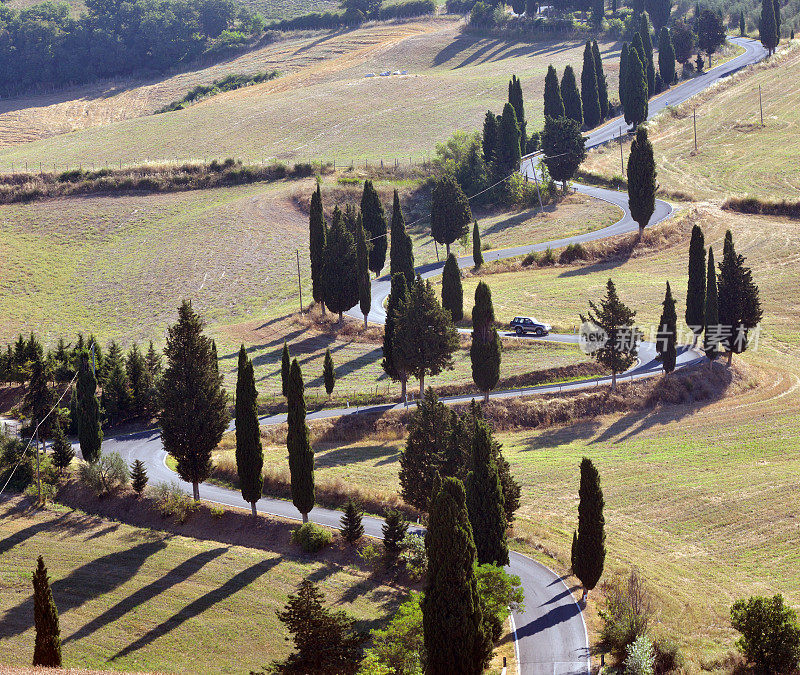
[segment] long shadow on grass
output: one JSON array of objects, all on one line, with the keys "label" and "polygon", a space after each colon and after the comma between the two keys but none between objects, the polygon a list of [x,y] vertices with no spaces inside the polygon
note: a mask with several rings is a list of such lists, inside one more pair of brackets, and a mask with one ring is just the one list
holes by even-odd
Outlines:
[{"label": "long shadow on grass", "polygon": [[[377,361],[383,357],[383,352],[382,347],[378,347],[366,353],[339,365],[335,365],[335,372],[338,380]],[[319,387],[324,384],[324,380],[321,374],[307,383],[307,387]]]},{"label": "long shadow on grass", "polygon": [[277,557],[262,561],[243,570],[232,577],[218,588],[197,599],[129,645],[125,647],[108,660],[112,661],[143,648],[177,628],[187,621],[199,616],[213,607],[254,582],[280,563],[281,559]]},{"label": "long shadow on grass", "polygon": [[64,640],[64,643],[85,638],[96,631],[121,618],[130,612],[196,573],[207,564],[227,551],[229,547],[221,547],[202,552],[183,562],[157,580],[138,590],[101,614]]},{"label": "long shadow on grass", "polygon": [[[442,65],[453,59],[459,54],[482,41],[471,37],[459,37],[445,47],[434,57],[433,64],[435,66]],[[487,42],[482,46],[472,55],[463,61],[460,65],[455,67],[462,67],[478,57],[496,45],[500,44],[500,40],[495,39]]]},{"label": "long shadow on grass", "polygon": [[320,453],[315,453],[315,466],[318,468],[328,468],[352,464],[354,460],[363,461],[368,461],[372,459],[385,458],[384,463],[390,463],[398,458],[399,452],[396,447],[389,447],[384,444],[367,448],[362,448],[354,449],[346,447],[335,447],[328,450],[324,450]]},{"label": "long shadow on grass", "polygon": [[[136,575],[144,562],[151,556],[166,547],[166,541],[162,540],[143,543],[123,551],[118,551],[95,559],[71,572],[67,577],[54,581],[51,585],[52,594],[59,614],[81,606],[86,602],[112,591],[128,581]],[[6,638],[20,634],[33,626],[33,596],[7,611],[0,621],[0,635]],[[33,558],[35,552],[31,551],[31,571],[35,565]]]},{"label": "long shadow on grass", "polygon": [[604,259],[592,264],[567,270],[559,274],[558,277],[563,278],[578,277],[601,272],[606,272],[622,266],[629,260],[632,250],[626,254],[615,256],[610,259]]},{"label": "long shadow on grass", "polygon": [[[0,556],[15,546],[20,544],[41,532],[57,528],[60,522],[67,518],[68,514],[63,514],[55,520],[41,523],[37,523],[11,534],[0,541]],[[12,512],[7,512],[4,518],[10,517]]]},{"label": "long shadow on grass", "polygon": [[597,432],[600,426],[600,422],[593,420],[575,422],[566,427],[558,426],[542,430],[535,435],[525,439],[525,450],[535,450],[555,447],[579,440],[587,440],[593,438]]}]

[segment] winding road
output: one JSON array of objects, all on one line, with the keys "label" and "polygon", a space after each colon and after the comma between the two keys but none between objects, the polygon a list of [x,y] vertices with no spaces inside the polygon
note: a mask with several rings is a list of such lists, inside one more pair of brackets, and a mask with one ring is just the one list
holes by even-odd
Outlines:
[{"label": "winding road", "polygon": [[[591,670],[587,634],[581,610],[561,577],[545,566],[519,553],[512,552],[509,571],[519,576],[524,589],[526,611],[514,614],[519,672],[528,675],[587,675]],[[638,226],[629,213],[626,194],[600,188],[576,185],[578,191],[619,206],[624,214],[620,220],[607,227],[565,239],[487,252],[483,255],[486,261],[519,256],[529,253],[636,231]],[[766,53],[760,43],[746,38],[729,38],[732,42],[745,48],[745,52],[732,60],[693,79],[682,83],[650,100],[650,118],[669,105],[681,103],[725,77],[765,57]],[[107,438],[103,444],[103,452],[119,452],[129,463],[136,459],[144,460],[152,482],[177,482],[189,493],[192,486],[181,481],[165,464],[166,456],[157,429]],[[610,378],[598,378],[564,385],[548,385],[492,393],[493,399],[540,393],[551,393],[597,386]],[[640,345],[639,363],[623,377],[631,379],[650,376],[661,369],[655,358],[655,345],[645,342]],[[204,483],[200,491],[204,500],[235,507],[247,507],[238,492]],[[372,283],[372,305],[368,318],[375,323],[385,323],[384,302],[390,290],[389,280],[384,277]],[[617,138],[625,123],[617,117],[587,136],[586,148],[592,148]],[[264,498],[257,503],[258,512],[299,520],[299,514],[289,501]],[[362,409],[319,410],[308,414],[309,419],[375,412],[403,407],[403,404],[388,404]],[[311,521],[335,528],[339,526],[341,512],[316,507],[310,514]],[[651,225],[671,216],[672,206],[658,199]],[[364,518],[365,534],[381,538],[381,519]],[[697,354],[684,349],[678,354],[678,366],[683,367],[701,359]],[[424,279],[441,273],[441,263],[417,268]],[[261,419],[263,426],[285,421],[285,415],[275,415]],[[571,342],[577,341],[574,335],[552,335],[550,339]],[[457,396],[443,399],[451,402],[468,401],[474,396]],[[471,256],[458,259],[460,267],[472,266]],[[531,161],[526,159],[521,168],[523,173],[531,171]]]}]

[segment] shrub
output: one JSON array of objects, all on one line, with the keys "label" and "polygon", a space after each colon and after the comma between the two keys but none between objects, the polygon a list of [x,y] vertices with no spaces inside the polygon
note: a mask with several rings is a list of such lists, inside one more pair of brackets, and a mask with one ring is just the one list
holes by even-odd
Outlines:
[{"label": "shrub", "polygon": [[127,465],[119,453],[108,453],[101,455],[97,462],[91,463],[82,462],[80,465],[79,474],[81,481],[88,485],[98,496],[110,493],[129,483],[129,473]]},{"label": "shrub", "polygon": [[435,14],[436,10],[436,3],[432,0],[404,0],[406,1],[381,6],[378,18],[384,20],[399,18],[405,18]]},{"label": "shrub", "polygon": [[315,553],[332,543],[332,534],[326,529],[312,522],[307,522],[300,527],[292,531],[291,538],[292,543],[299,545],[305,553]]},{"label": "shrub", "polygon": [[424,652],[424,640],[422,610],[420,604],[421,595],[412,592],[410,598],[398,607],[385,630],[374,630],[371,634],[373,645],[366,653],[360,673],[397,673],[418,674],[423,672]]},{"label": "shrub", "polygon": [[765,672],[774,673],[783,673],[793,671],[800,660],[800,629],[795,611],[790,607],[785,605],[781,594],[777,594],[771,598],[757,596],[737,601],[731,608],[731,625],[742,634],[737,642],[737,646],[747,659]]},{"label": "shrub", "polygon": [[209,508],[210,513],[215,519],[220,519],[224,516],[225,512],[225,508],[219,505],[214,505]]},{"label": "shrub", "polygon": [[677,643],[670,639],[666,638],[659,638],[654,641],[653,647],[655,656],[654,663],[654,672],[658,675],[664,675],[671,672],[682,670],[685,662],[683,656]]},{"label": "shrub", "polygon": [[641,635],[632,643],[627,647],[627,655],[624,664],[624,671],[625,675],[654,675],[654,653],[652,641],[647,635]]},{"label": "shrub", "polygon": [[540,255],[536,252],[531,252],[524,257],[522,263],[523,267],[538,265],[540,260]]},{"label": "shrub", "polygon": [[573,262],[576,260],[588,260],[589,255],[586,249],[579,243],[574,244],[569,244],[561,253],[558,259],[560,264],[568,264]]},{"label": "shrub", "polygon": [[371,541],[359,549],[358,554],[362,561],[370,567],[373,567],[381,559],[381,553],[375,543]]},{"label": "shrub", "polygon": [[554,252],[549,246],[542,255],[538,263],[543,266],[551,266],[556,264],[556,258]]},{"label": "shrub", "polygon": [[160,514],[166,518],[172,516],[180,523],[184,523],[191,514],[198,509],[198,505],[191,496],[184,492],[176,482],[169,483],[159,483],[151,490],[156,501]]},{"label": "shrub", "polygon": [[462,15],[469,14],[476,3],[476,0],[447,0],[446,5],[446,10],[448,14],[458,14]]},{"label": "shrub", "polygon": [[637,571],[634,567],[627,577],[616,573],[610,581],[603,584],[603,589],[606,599],[605,609],[600,610],[600,616],[603,622],[601,629],[601,639],[604,647],[621,659],[625,657],[629,646],[645,633],[653,613],[652,600]]},{"label": "shrub", "polygon": [[401,542],[399,559],[405,566],[410,578],[415,581],[422,579],[427,571],[427,557],[424,542],[424,537],[418,534],[412,533],[407,533]]},{"label": "shrub", "polygon": [[35,469],[33,452],[25,452],[26,446],[18,440],[13,438],[0,438],[0,487],[4,486],[11,479],[8,485],[8,489],[15,492],[23,492],[33,479]]},{"label": "shrub", "polygon": [[502,567],[490,564],[484,564],[476,567],[476,577],[483,615],[491,629],[493,641],[497,641],[502,633],[502,625],[508,617],[511,611],[524,611],[524,593],[521,587],[521,579],[515,575],[509,575]]}]

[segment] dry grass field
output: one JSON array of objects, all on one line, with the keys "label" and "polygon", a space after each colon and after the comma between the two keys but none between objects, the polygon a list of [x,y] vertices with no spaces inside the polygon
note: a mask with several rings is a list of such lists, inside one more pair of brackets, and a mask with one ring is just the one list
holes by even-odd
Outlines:
[{"label": "dry grass field", "polygon": [[[290,37],[217,65],[157,81],[108,83],[46,96],[5,101],[0,109],[0,144],[8,145],[0,153],[0,170],[21,166],[94,164],[234,156],[257,161],[264,159],[385,160],[417,161],[431,153],[436,142],[445,140],[457,129],[478,129],[488,108],[501,111],[511,72],[521,77],[528,100],[527,116],[533,129],[542,123],[541,94],[546,67],[552,62],[560,72],[569,62],[579,69],[583,46],[579,41],[563,42],[516,43],[461,35],[459,21],[450,16],[405,22],[371,25],[361,29]],[[147,114],[184,94],[193,85],[230,73],[275,69],[283,75],[274,81],[219,95],[183,111],[153,116]],[[618,50],[613,42],[601,44],[611,91],[616,91]],[[365,78],[365,73],[407,69],[407,76]]]},{"label": "dry grass field", "polygon": [[[749,68],[674,109],[668,110],[650,123],[659,181],[662,187],[701,199],[719,199],[726,194],[746,194],[776,198],[796,199],[800,186],[797,168],[797,140],[800,129],[800,51],[796,42],[768,61]],[[620,172],[618,145],[613,144],[591,152],[583,168],[611,176]],[[693,111],[696,107],[698,150],[694,150]],[[760,126],[759,85],[761,89],[764,111],[764,126]],[[629,142],[623,147],[627,161]]]}]

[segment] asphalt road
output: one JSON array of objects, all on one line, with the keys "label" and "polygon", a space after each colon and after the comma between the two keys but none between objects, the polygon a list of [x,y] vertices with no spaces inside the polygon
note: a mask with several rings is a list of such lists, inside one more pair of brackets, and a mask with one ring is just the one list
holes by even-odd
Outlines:
[{"label": "asphalt road", "polygon": [[[528,675],[587,675],[590,671],[587,633],[581,612],[564,580],[547,567],[513,551],[509,571],[520,576],[525,593],[526,611],[515,615],[517,645],[521,673]],[[129,463],[136,459],[144,460],[152,483],[176,482],[189,493],[192,486],[181,481],[165,464],[166,456],[157,429],[105,439],[103,452],[119,452]],[[611,226],[577,236],[549,242],[485,252],[486,261],[517,256],[574,243],[591,241],[614,235],[635,231],[638,226],[630,217],[626,194],[600,188],[576,186],[579,191],[617,205],[623,210],[624,216]],[[682,102],[719,80],[766,56],[763,47],[750,39],[732,38],[733,42],[744,45],[747,52],[722,66],[675,87],[650,102],[651,117],[664,107]],[[596,379],[560,385],[548,385],[494,393],[492,397],[501,398],[538,393],[549,393],[598,386],[607,382],[609,378]],[[653,343],[641,343],[639,363],[621,378],[632,379],[650,376],[660,370]],[[204,483],[201,489],[202,499],[234,507],[247,507],[238,492]],[[368,318],[375,323],[385,323],[384,301],[389,292],[389,280],[384,277],[373,282],[371,311]],[[263,498],[257,504],[258,512],[299,520],[299,514],[289,501]],[[364,408],[311,411],[309,419],[379,411],[402,407],[404,403]],[[610,141],[619,134],[620,120],[614,120],[588,135],[587,148]],[[332,527],[339,526],[341,512],[316,507],[309,515],[312,521]],[[668,203],[658,200],[651,225],[670,216],[673,210]],[[365,531],[369,536],[381,537],[381,520],[373,518],[364,518]],[[678,357],[678,367],[686,366],[701,359],[695,353],[682,349]],[[425,279],[441,272],[442,264],[432,264],[417,269]],[[267,425],[284,421],[285,415],[262,418],[262,424]],[[551,335],[548,339],[575,342],[574,335]],[[449,402],[470,401],[472,395],[445,398]],[[460,267],[472,265],[472,257],[459,258]]]}]

